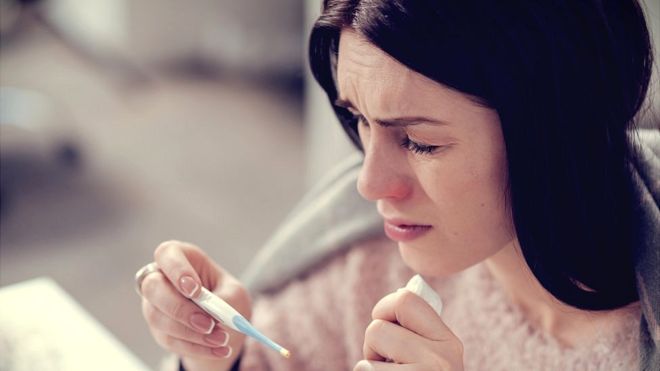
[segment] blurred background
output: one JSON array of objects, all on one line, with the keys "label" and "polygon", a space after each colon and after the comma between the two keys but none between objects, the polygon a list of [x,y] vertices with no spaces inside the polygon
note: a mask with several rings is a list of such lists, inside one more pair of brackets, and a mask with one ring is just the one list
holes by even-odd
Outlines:
[{"label": "blurred background", "polygon": [[[40,276],[50,276],[96,319],[149,366],[156,367],[164,354],[151,338],[141,316],[139,297],[134,293],[133,275],[140,266],[152,260],[153,249],[163,240],[178,239],[196,243],[231,272],[238,275],[312,182],[350,149],[319,91],[305,93],[306,79],[305,54],[306,28],[320,10],[320,1],[198,0],[185,2],[170,0],[31,0],[0,0],[0,182],[0,287]],[[334,151],[313,150],[320,143]],[[319,110],[304,107],[318,104]]]},{"label": "blurred background", "polygon": [[[301,196],[330,166],[352,151],[333,116],[322,92],[310,79],[305,59],[307,33],[320,8],[320,0],[198,0],[185,2],[170,0],[0,0],[0,287],[40,276],[50,276],[95,318],[150,367],[156,368],[164,354],[151,338],[141,316],[139,298],[133,290],[133,275],[140,266],[152,260],[153,249],[163,240],[178,239],[196,243],[237,276]],[[658,1],[646,2],[654,34],[658,35]]]}]

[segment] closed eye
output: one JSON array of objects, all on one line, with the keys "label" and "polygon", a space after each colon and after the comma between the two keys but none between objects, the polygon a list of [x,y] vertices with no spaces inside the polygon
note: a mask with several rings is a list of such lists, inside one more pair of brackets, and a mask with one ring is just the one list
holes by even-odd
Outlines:
[{"label": "closed eye", "polygon": [[440,146],[434,145],[427,145],[413,141],[406,135],[401,142],[401,146],[406,149],[414,153],[418,154],[422,154],[429,155],[435,153]]},{"label": "closed eye", "polygon": [[[406,135],[400,142],[401,147],[407,150],[416,154],[427,155],[431,155],[438,151],[437,150],[447,146],[428,145],[414,141]],[[365,130],[369,128],[369,123],[363,115],[359,114],[355,114],[354,118],[356,125],[356,130],[361,124]]]}]

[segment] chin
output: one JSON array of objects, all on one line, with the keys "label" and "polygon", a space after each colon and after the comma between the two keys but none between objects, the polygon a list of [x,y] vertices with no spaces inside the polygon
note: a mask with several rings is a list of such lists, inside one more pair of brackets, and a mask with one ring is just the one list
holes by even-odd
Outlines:
[{"label": "chin", "polygon": [[461,271],[470,265],[466,266],[454,264],[445,264],[454,260],[449,257],[442,257],[441,254],[423,250],[408,243],[399,242],[398,245],[400,254],[405,264],[415,272],[424,276],[431,277],[445,277]]}]

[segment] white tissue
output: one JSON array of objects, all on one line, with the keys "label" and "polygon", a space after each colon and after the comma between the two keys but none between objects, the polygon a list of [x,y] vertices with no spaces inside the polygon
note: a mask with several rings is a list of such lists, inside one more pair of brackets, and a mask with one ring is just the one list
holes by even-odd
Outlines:
[{"label": "white tissue", "polygon": [[443,304],[441,299],[439,296],[421,276],[417,274],[412,277],[408,282],[405,287],[405,289],[417,295],[423,299],[435,310],[438,315],[441,315]]}]

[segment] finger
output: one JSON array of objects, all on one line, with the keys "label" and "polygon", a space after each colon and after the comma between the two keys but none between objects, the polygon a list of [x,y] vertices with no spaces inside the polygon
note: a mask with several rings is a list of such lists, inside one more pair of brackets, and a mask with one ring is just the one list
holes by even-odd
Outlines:
[{"label": "finger", "polygon": [[160,332],[155,332],[154,337],[156,341],[161,347],[179,355],[179,356],[188,357],[212,359],[221,359],[230,357],[233,351],[230,346],[226,346],[213,348],[179,339]]},{"label": "finger", "polygon": [[227,345],[230,337],[229,333],[217,325],[210,334],[202,334],[193,330],[186,326],[174,320],[162,312],[145,300],[143,300],[142,310],[145,318],[151,330],[159,331],[169,336],[197,344],[214,348]]},{"label": "finger", "polygon": [[431,306],[419,296],[407,290],[400,290],[382,298],[374,307],[372,311],[372,319],[377,319],[397,323],[406,328],[420,335],[425,338],[437,341],[453,340],[457,337],[450,330]]},{"label": "finger", "polygon": [[[186,278],[186,273],[180,272],[190,272],[189,276],[197,283],[201,279],[201,285],[230,302],[235,298],[246,301],[245,290],[240,281],[213,261],[198,247],[188,243],[173,240],[161,243],[154,253],[155,259],[163,273],[184,296],[193,297],[198,295],[198,288],[192,286],[191,281]],[[185,284],[181,284],[182,278]],[[192,290],[192,296],[188,295]]]},{"label": "finger", "polygon": [[209,334],[216,324],[214,320],[192,302],[184,297],[174,288],[169,280],[160,272],[154,272],[146,277],[142,284],[142,292],[143,298],[160,311],[175,321],[201,334]]},{"label": "finger", "polygon": [[398,364],[389,362],[375,361],[361,360],[354,367],[353,371],[422,371],[418,365],[406,364]]},{"label": "finger", "polygon": [[417,334],[403,327],[388,321],[378,319],[372,321],[365,332],[365,339],[363,349],[363,355],[366,360],[383,361],[387,359],[405,364],[410,363],[414,363],[420,359],[424,359],[424,355],[428,352],[423,339]]},{"label": "finger", "polygon": [[[193,267],[189,258],[191,258],[198,262],[207,261],[209,260],[201,249],[189,244],[178,241],[167,241],[160,244],[154,252],[154,258],[161,270],[169,280],[177,289],[180,293],[189,298],[196,297],[199,293],[202,282],[198,274],[198,270],[209,269],[202,265],[198,264],[198,267]],[[212,277],[215,275],[208,275],[207,276]]]}]

